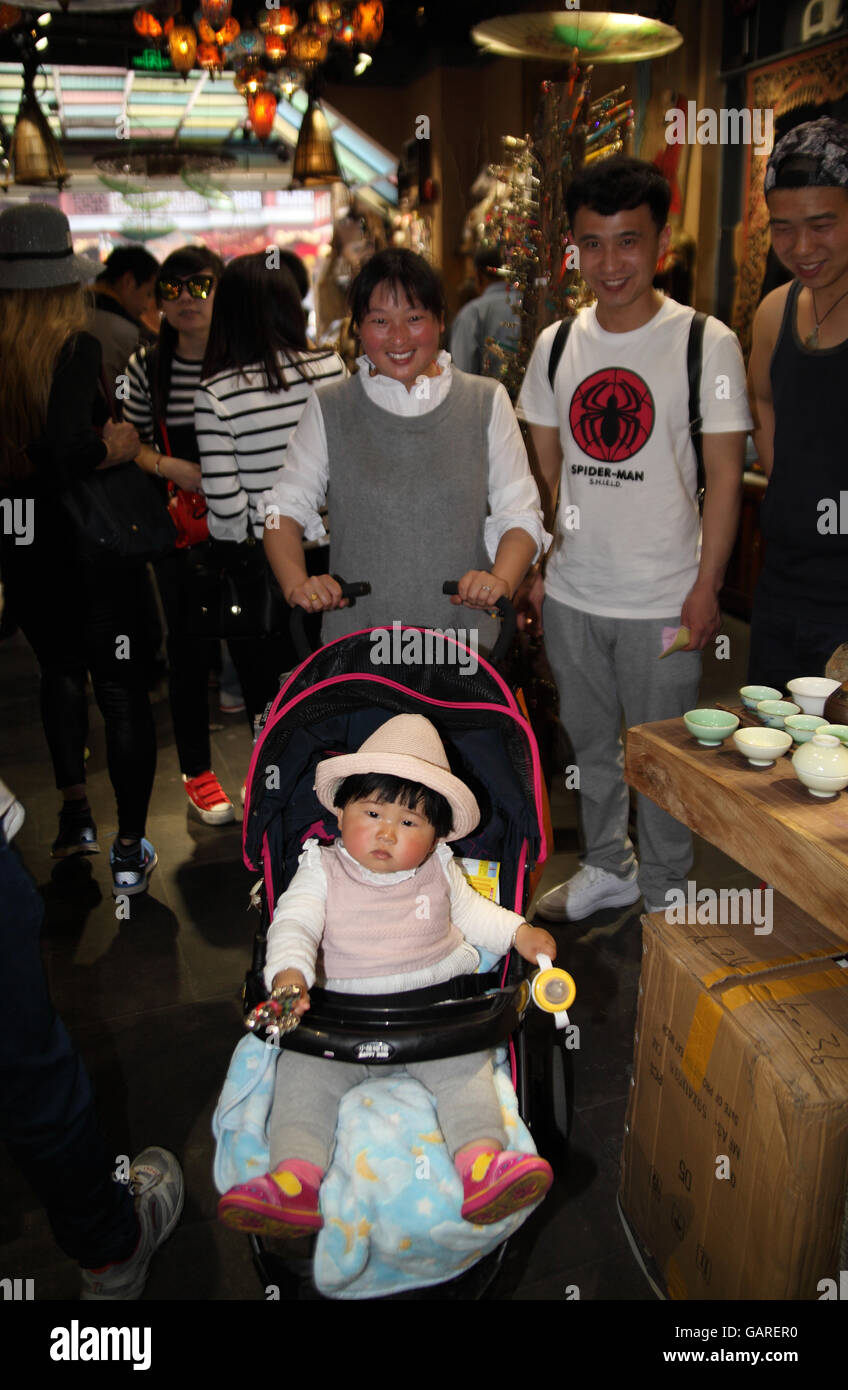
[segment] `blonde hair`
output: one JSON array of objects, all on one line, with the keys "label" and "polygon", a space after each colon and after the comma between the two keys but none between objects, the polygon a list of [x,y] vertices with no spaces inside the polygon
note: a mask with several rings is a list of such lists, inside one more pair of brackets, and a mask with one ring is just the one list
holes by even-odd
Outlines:
[{"label": "blonde hair", "polygon": [[58,357],[67,340],[86,326],[87,318],[84,294],[81,284],[47,288],[0,290],[0,416],[3,426],[0,436],[0,478],[24,478],[33,469],[25,451],[29,442],[38,437],[46,422],[48,401]]}]

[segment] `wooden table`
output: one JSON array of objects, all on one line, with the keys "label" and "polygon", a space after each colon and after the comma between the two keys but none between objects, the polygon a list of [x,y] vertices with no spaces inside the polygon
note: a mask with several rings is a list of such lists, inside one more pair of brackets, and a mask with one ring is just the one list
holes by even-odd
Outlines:
[{"label": "wooden table", "polygon": [[771,767],[753,768],[728,738],[719,748],[703,748],[688,732],[681,718],[634,727],[627,732],[625,779],[681,822],[768,883],[832,931],[842,941],[848,942],[848,790],[826,800],[813,797],[795,776],[789,756],[780,757]]}]

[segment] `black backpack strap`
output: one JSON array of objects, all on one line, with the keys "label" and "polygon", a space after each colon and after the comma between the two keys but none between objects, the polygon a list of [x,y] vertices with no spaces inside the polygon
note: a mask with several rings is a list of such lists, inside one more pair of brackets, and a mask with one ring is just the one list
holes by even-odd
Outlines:
[{"label": "black backpack strap", "polygon": [[689,429],[696,455],[698,500],[702,503],[705,484],[702,433],[703,418],[701,412],[700,389],[703,359],[703,344],[706,321],[706,314],[696,311],[693,316],[690,327],[687,349],[687,367],[689,394]]},{"label": "black backpack strap", "polygon": [[573,323],[573,317],[561,319],[552,343],[547,372],[549,383],[553,391],[555,375]]}]

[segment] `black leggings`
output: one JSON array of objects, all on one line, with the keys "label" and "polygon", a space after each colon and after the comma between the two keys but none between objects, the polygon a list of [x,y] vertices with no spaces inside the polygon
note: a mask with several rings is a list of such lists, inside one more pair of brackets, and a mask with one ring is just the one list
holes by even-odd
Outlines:
[{"label": "black leggings", "polygon": [[117,801],[119,835],[129,839],[143,834],[156,766],[155,728],[148,697],[151,654],[145,618],[147,576],[143,565],[83,565],[69,548],[60,528],[38,525],[32,545],[16,546],[10,537],[3,538],[3,576],[7,608],[32,647],[41,669],[41,715],[58,789],[85,783],[84,751],[88,732],[86,673],[90,671],[95,697],[105,723],[108,770]]},{"label": "black leggings", "polygon": [[[186,550],[178,550],[156,563],[156,576],[168,628],[169,695],[180,769],[185,776],[194,777],[210,769],[211,757],[208,718],[208,677],[216,656],[218,641],[186,634],[191,558]],[[279,688],[281,674],[294,666],[294,651],[286,638],[268,637],[260,639],[244,638],[227,642],[241,686],[246,708],[246,716],[252,732],[255,718],[275,696]]]}]

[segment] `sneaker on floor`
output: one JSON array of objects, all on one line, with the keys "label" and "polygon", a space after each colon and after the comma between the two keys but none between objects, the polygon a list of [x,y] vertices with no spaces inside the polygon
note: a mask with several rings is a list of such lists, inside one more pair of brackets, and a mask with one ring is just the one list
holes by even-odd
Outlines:
[{"label": "sneaker on floor", "polygon": [[234,694],[222,689],[219,693],[219,706],[222,714],[236,714],[245,712],[245,703],[242,694]]},{"label": "sneaker on floor", "polygon": [[553,1172],[549,1164],[538,1155],[507,1151],[494,1153],[482,1151],[457,1166],[463,1181],[464,1197],[461,1213],[463,1219],[478,1225],[494,1223],[539,1200],[546,1194],[553,1180]]},{"label": "sneaker on floor", "polygon": [[110,854],[110,862],[113,880],[112,893],[114,897],[124,895],[131,896],[145,892],[148,886],[150,876],[158,862],[158,856],[152,844],[146,839],[142,838],[133,846],[122,847],[117,839],[113,845]]},{"label": "sneaker on floor", "polygon": [[191,778],[183,776],[186,793],[192,806],[204,823],[212,825],[224,824],[234,820],[235,813],[233,804],[224,791],[214,773],[210,770]]},{"label": "sneaker on floor", "polygon": [[281,1164],[272,1172],[246,1183],[234,1187],[221,1197],[218,1206],[218,1218],[230,1228],[257,1235],[280,1238],[292,1238],[312,1234],[324,1225],[319,1208],[319,1190],[324,1174],[318,1166],[302,1160],[290,1160]]},{"label": "sneaker on floor", "polygon": [[77,854],[92,854],[101,852],[97,839],[97,831],[89,806],[84,802],[81,809],[78,803],[67,803],[59,813],[59,833],[51,848],[52,858],[62,858]]},{"label": "sneaker on floor", "polygon": [[638,901],[640,894],[635,866],[627,878],[622,878],[597,866],[585,865],[567,881],[546,893],[535,906],[535,913],[545,920],[556,922],[579,921],[604,908],[630,905]]},{"label": "sneaker on floor", "polygon": [[152,1257],[174,1230],[183,1208],[184,1198],[184,1181],[180,1165],[173,1153],[152,1145],[137,1156],[130,1169],[130,1184],[133,1192],[140,1233],[137,1248],[129,1259],[98,1270],[82,1269],[83,1288],[80,1296],[82,1301],[100,1301],[111,1300],[132,1301],[140,1298],[146,1282]]}]

